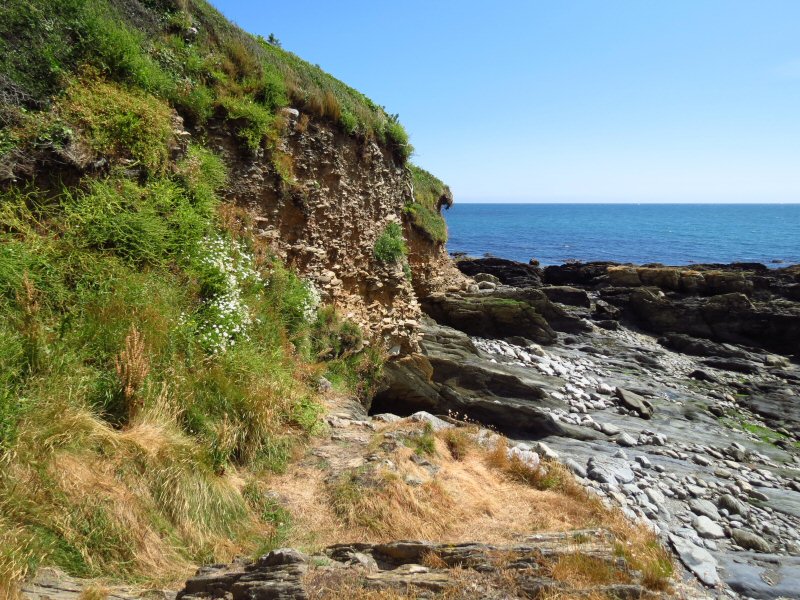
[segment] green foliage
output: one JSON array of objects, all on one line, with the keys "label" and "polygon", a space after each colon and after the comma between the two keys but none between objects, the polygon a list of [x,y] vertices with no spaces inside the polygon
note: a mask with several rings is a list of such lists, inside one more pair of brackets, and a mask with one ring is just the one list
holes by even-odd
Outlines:
[{"label": "green foliage", "polygon": [[[31,189],[5,191],[0,198],[0,331],[0,445],[0,541],[27,549],[10,559],[0,552],[0,573],[18,576],[42,561],[61,566],[73,575],[132,577],[147,573],[137,559],[151,552],[166,552],[169,565],[184,556],[197,561],[214,560],[215,535],[244,544],[255,544],[253,528],[263,530],[269,507],[257,510],[224,478],[231,466],[251,472],[284,470],[299,443],[318,429],[321,408],[302,381],[302,356],[291,348],[309,347],[308,333],[316,318],[316,301],[310,287],[278,263],[265,265],[267,272],[257,271],[248,247],[217,228],[217,191],[226,181],[225,167],[215,155],[200,146],[192,146],[171,175],[132,181],[119,173],[49,198]],[[56,456],[96,467],[102,484],[66,485],[54,476]],[[134,393],[140,409],[134,418],[120,386],[120,362],[137,364],[148,373]],[[204,335],[213,324],[230,333],[222,350],[209,346]],[[247,318],[235,332],[225,320],[232,306]],[[124,358],[134,329],[142,341],[140,355]],[[105,489],[110,485],[125,498],[122,514]],[[96,490],[97,498],[75,497],[74,489]],[[21,472],[31,486],[16,485]]]},{"label": "green foliage", "polygon": [[432,426],[429,422],[426,422],[422,431],[406,439],[406,444],[412,448],[417,455],[424,456],[422,455],[433,456],[435,453],[435,438]]},{"label": "green foliage", "polygon": [[451,197],[450,190],[444,183],[427,171],[415,165],[409,165],[413,183],[415,201],[405,207],[405,212],[409,217],[412,225],[425,234],[432,242],[444,244],[447,240],[447,229],[445,221],[440,212],[439,202],[442,197]]},{"label": "green foliage", "polygon": [[413,147],[410,143],[408,134],[403,126],[397,120],[390,120],[385,127],[385,137],[390,147],[398,158],[401,163],[405,163],[410,158],[414,151]]},{"label": "green foliage", "polygon": [[[206,202],[195,202],[182,186],[168,180],[152,181],[143,186],[126,179],[118,178],[94,182],[87,191],[78,191],[66,198],[64,209],[75,244],[83,247],[110,250],[123,259],[139,265],[159,265],[171,260],[184,258],[209,232],[213,206],[206,197]],[[195,187],[204,185],[195,181]]]},{"label": "green foliage", "polygon": [[270,551],[283,546],[292,527],[292,515],[280,505],[264,486],[254,482],[250,482],[243,488],[243,495],[253,511],[257,513],[263,521],[273,526],[273,531],[268,537],[258,548],[257,555],[263,555]]},{"label": "green foliage", "polygon": [[62,120],[78,129],[84,134],[84,138],[95,152],[118,159],[126,158],[138,161],[152,174],[164,173],[169,155],[169,147],[173,136],[169,105],[158,99],[139,91],[125,89],[115,84],[99,81],[76,81],[71,84],[63,98],[59,101],[56,112]]},{"label": "green foliage", "polygon": [[318,311],[317,319],[311,330],[311,350],[314,357],[325,362],[325,375],[334,386],[342,388],[363,401],[369,400],[374,394],[381,380],[384,357],[380,350],[365,344],[362,332],[356,323],[343,319],[334,307],[324,307]]},{"label": "green foliage", "polygon": [[377,260],[386,263],[396,263],[404,259],[408,255],[408,250],[403,235],[402,229],[398,223],[390,222],[386,226],[382,233],[376,240],[374,248],[374,254]]},{"label": "green foliage", "polygon": [[236,133],[241,142],[252,152],[256,152],[262,147],[265,140],[273,131],[274,115],[265,107],[248,98],[234,97],[224,97],[221,102],[226,112],[227,118],[235,123]]},{"label": "green foliage", "polygon": [[419,203],[415,202],[404,207],[404,211],[409,217],[412,224],[426,235],[432,242],[443,244],[447,241],[448,237],[447,227],[444,219],[441,214]]}]

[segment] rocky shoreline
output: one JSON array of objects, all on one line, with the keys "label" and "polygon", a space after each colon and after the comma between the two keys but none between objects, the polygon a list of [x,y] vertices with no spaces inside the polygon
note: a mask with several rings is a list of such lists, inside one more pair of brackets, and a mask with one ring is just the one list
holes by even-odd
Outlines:
[{"label": "rocky shoreline", "polygon": [[465,288],[423,298],[422,352],[388,364],[386,388],[375,398],[372,411],[457,413],[494,427],[516,439],[519,451],[558,455],[585,486],[635,519],[648,524],[673,548],[683,565],[718,597],[800,598],[800,337],[800,268],[771,269],[756,264],[698,265],[692,267],[638,266],[607,263],[578,263],[546,268],[492,258],[459,260],[457,266],[473,280]]}]

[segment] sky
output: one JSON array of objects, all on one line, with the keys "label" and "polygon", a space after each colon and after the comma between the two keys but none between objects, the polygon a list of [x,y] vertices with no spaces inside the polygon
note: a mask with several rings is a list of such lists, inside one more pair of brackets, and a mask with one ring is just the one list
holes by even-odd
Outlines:
[{"label": "sky", "polygon": [[571,0],[501,1],[454,0],[257,2],[241,0],[211,0],[228,17],[252,33],[278,36],[284,48],[323,68],[401,117],[416,150],[413,161],[449,183],[458,202],[800,202],[800,0]]}]

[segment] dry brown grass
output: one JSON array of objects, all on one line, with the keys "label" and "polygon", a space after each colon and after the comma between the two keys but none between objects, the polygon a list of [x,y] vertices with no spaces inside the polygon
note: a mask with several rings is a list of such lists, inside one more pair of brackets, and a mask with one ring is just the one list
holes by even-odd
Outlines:
[{"label": "dry brown grass", "polygon": [[107,600],[111,592],[106,586],[95,584],[87,587],[82,591],[78,597],[78,600]]},{"label": "dry brown grass", "polygon": [[548,568],[549,576],[556,581],[561,582],[577,589],[631,582],[632,578],[628,572],[609,562],[601,559],[576,552],[576,553],[563,555]]},{"label": "dry brown grass", "polygon": [[[316,548],[342,541],[384,541],[412,537],[460,542],[480,540],[489,543],[509,542],[535,530],[565,531],[598,525],[602,518],[596,504],[579,495],[571,496],[562,489],[539,490],[498,468],[493,462],[494,453],[481,449],[476,445],[456,461],[442,436],[438,433],[433,460],[440,470],[432,482],[426,471],[410,460],[413,450],[401,446],[389,456],[397,467],[397,472],[381,471],[371,478],[364,475],[363,485],[359,485],[359,472],[347,474],[332,484],[326,481],[325,464],[321,468],[306,466],[271,480],[272,488],[288,501],[286,508],[294,515],[294,528],[287,543]],[[427,482],[420,486],[408,486],[404,480],[408,474]],[[398,431],[409,424],[392,424],[382,431]],[[364,453],[376,450],[372,445]]]},{"label": "dry brown grass", "polygon": [[125,339],[125,347],[115,358],[115,366],[126,411],[129,421],[133,420],[139,413],[143,405],[143,400],[138,393],[150,371],[150,366],[143,337],[135,325],[132,325]]}]

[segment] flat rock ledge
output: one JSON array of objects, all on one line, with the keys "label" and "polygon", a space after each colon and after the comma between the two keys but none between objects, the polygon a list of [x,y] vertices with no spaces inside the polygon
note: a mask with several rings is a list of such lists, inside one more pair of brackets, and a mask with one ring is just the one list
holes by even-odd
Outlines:
[{"label": "flat rock ledge", "polygon": [[[205,600],[215,598],[234,600],[270,600],[323,598],[342,589],[384,590],[407,594],[415,598],[430,598],[442,594],[448,597],[515,598],[569,597],[574,598],[603,596],[625,599],[667,598],[672,596],[647,590],[641,583],[641,575],[629,567],[624,559],[615,554],[613,537],[604,529],[530,535],[511,545],[495,545],[480,543],[441,544],[424,541],[397,541],[383,544],[357,543],[330,546],[317,555],[309,557],[294,549],[277,549],[253,562],[246,561],[201,568],[178,594],[178,600]],[[564,557],[578,557],[582,560],[611,567],[615,580],[585,588],[576,589],[552,576],[552,566]]]}]

